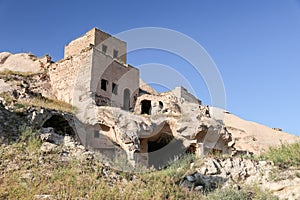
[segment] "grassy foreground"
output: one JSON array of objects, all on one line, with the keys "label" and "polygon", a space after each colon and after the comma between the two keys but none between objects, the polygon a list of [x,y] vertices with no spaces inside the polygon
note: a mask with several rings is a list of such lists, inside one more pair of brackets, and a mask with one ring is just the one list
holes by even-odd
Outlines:
[{"label": "grassy foreground", "polygon": [[178,182],[190,171],[190,162],[197,162],[193,156],[187,156],[173,163],[167,168],[162,170],[136,174],[125,172],[121,172],[105,167],[95,159],[84,160],[74,157],[64,161],[61,156],[63,152],[61,147],[54,151],[46,154],[41,152],[40,148],[42,144],[35,136],[31,129],[24,129],[22,134],[18,142],[8,145],[1,145],[0,150],[0,155],[1,159],[0,164],[0,199],[43,199],[81,199],[161,199],[205,199],[218,200],[223,199],[227,200],[242,199],[275,199],[269,194],[262,191],[257,186],[244,186],[242,190],[229,189],[218,189],[207,195],[202,194],[201,192],[189,191],[185,188],[179,186]]}]

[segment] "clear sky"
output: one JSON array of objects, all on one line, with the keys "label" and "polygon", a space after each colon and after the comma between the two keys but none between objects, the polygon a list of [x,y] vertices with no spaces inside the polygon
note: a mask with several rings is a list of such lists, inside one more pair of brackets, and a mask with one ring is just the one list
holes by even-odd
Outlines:
[{"label": "clear sky", "polygon": [[[172,0],[99,1],[63,1],[54,0],[50,1],[32,0],[23,1],[9,0],[0,0],[0,18],[1,22],[0,41],[0,51],[19,52],[31,52],[39,57],[48,54],[55,60],[62,59],[64,45],[92,28],[97,27],[111,34],[116,34],[133,28],[146,27],[162,27],[172,29],[187,35],[195,40],[203,46],[215,62],[222,76],[226,92],[227,101],[226,108],[230,112],[248,120],[264,124],[271,127],[278,127],[288,132],[300,135],[300,91],[300,0],[294,0],[193,0],[187,1]],[[159,63],[176,68],[187,78],[195,89],[197,97],[203,100],[203,104],[210,104],[210,97],[204,82],[199,78],[194,77],[191,68],[187,62],[171,54],[160,51],[145,50],[128,54],[128,63],[137,66],[147,63]]]}]

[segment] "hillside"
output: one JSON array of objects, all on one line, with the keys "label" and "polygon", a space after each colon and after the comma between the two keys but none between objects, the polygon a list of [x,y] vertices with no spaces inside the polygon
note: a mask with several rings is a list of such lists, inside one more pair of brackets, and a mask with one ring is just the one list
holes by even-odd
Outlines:
[{"label": "hillside", "polygon": [[[7,145],[3,143],[0,147],[0,154],[1,158],[0,167],[0,199],[129,199],[249,199],[299,199],[300,175],[299,161],[300,149],[299,145],[284,146],[259,158],[226,157],[218,156],[208,156],[201,158],[196,158],[192,155],[187,155],[180,159],[171,163],[164,170],[138,169],[132,172],[120,171],[104,165],[99,159],[98,155],[93,152],[87,150],[70,136],[60,136],[48,129],[38,133],[34,132],[29,128],[24,127],[20,131],[20,136],[17,141]],[[115,164],[130,167],[119,160],[115,160]],[[293,152],[288,154],[277,153],[286,151]],[[268,158],[272,161],[264,161],[263,158]],[[275,160],[281,156],[281,160]]]},{"label": "hillside", "polygon": [[294,135],[281,131],[275,130],[271,128],[257,123],[244,120],[234,115],[229,113],[225,113],[224,123],[228,130],[232,135],[236,144],[235,148],[241,151],[247,151],[252,152],[255,154],[259,154],[267,151],[270,146],[277,146],[283,143],[293,143],[300,140],[298,136]]},{"label": "hillside", "polygon": [[[146,101],[161,102],[152,107],[151,112],[158,111],[153,115],[145,114],[142,107],[133,112],[125,111],[119,108],[112,108],[108,106],[96,107],[98,124],[100,121],[107,138],[104,142],[115,145],[118,149],[129,150],[149,138],[157,146],[161,145],[160,141],[168,139],[172,136],[174,141],[181,139],[183,144],[188,143],[189,152],[197,155],[189,155],[175,154],[176,159],[164,160],[165,164],[160,165],[161,169],[157,170],[138,165],[135,169],[130,163],[128,157],[114,157],[114,161],[106,161],[100,151],[94,151],[91,147],[80,144],[81,139],[78,135],[83,134],[76,124],[84,122],[88,126],[95,125],[92,118],[85,117],[82,122],[76,115],[80,109],[56,98],[56,94],[52,89],[52,83],[50,71],[55,65],[47,55],[41,59],[26,53],[15,55],[5,52],[0,54],[0,153],[1,157],[0,192],[0,199],[156,199],[225,199],[225,195],[232,195],[237,199],[245,198],[252,199],[276,199],[275,195],[281,198],[299,199],[300,179],[299,159],[300,152],[299,137],[252,122],[247,121],[227,112],[223,112],[224,116],[222,123],[214,118],[213,108],[197,104],[199,100],[193,98],[185,89],[179,88],[186,96],[189,101],[181,100],[170,92],[159,94],[144,82],[140,82],[143,92],[142,98],[137,100],[137,104]],[[215,151],[200,152],[207,155],[199,155],[192,148],[195,140],[200,144],[213,143],[211,150],[220,150]],[[172,144],[169,139],[164,145]],[[121,132],[119,139],[115,134]],[[228,153],[220,156],[218,152]],[[194,129],[197,134],[190,134]],[[113,130],[114,135],[114,139],[110,134]],[[179,156],[183,158],[176,161]],[[211,156],[211,152],[217,153]]]}]

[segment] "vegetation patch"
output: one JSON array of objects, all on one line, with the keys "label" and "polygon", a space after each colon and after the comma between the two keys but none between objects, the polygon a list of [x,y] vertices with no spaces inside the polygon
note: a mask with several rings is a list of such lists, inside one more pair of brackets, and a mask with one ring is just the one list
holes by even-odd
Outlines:
[{"label": "vegetation patch", "polygon": [[208,194],[208,196],[204,199],[211,200],[242,200],[240,199],[250,200],[254,199],[261,200],[274,200],[278,199],[278,198],[274,196],[268,191],[261,190],[259,187],[254,185],[255,186],[245,186],[244,188],[240,189],[234,189],[230,188],[220,189],[215,190],[213,193]]},{"label": "vegetation patch", "polygon": [[104,166],[96,160],[84,161],[78,160],[74,158],[67,161],[61,161],[59,152],[44,154],[40,153],[36,140],[35,134],[28,129],[24,129],[24,132],[17,143],[6,146],[0,146],[0,151],[1,157],[6,159],[0,162],[0,167],[3,172],[0,176],[0,199],[34,199],[39,197],[48,196],[52,199],[135,199],[202,199],[203,195],[195,192],[188,191],[184,188],[178,186],[177,182],[189,165],[189,159],[179,160],[168,168],[160,171],[136,174],[115,171]]},{"label": "vegetation patch", "polygon": [[10,76],[15,76],[13,75],[21,76],[25,78],[34,77],[32,76],[44,74],[44,72],[25,72],[6,70],[8,69],[1,71],[0,72],[0,78],[6,79]]},{"label": "vegetation patch", "polygon": [[275,165],[285,168],[293,166],[294,167],[299,167],[300,165],[300,143],[298,142],[299,143],[288,144],[282,143],[281,146],[277,147],[271,147],[268,152],[260,156],[260,159],[265,160],[269,160],[273,162],[274,162]]},{"label": "vegetation patch", "polygon": [[56,110],[64,112],[67,112],[72,113],[76,111],[75,107],[74,107],[70,104],[67,103],[63,101],[52,99],[47,98],[39,95],[30,97],[31,98],[18,99],[14,99],[10,94],[10,93],[5,92],[7,93],[1,93],[0,96],[1,97],[9,104],[13,104],[15,112],[16,111],[21,111],[27,107],[31,106],[44,108]]}]

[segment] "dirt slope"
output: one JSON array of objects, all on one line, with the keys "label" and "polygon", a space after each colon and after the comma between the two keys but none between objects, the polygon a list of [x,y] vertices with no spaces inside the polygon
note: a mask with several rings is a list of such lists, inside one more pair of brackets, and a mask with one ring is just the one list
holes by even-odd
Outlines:
[{"label": "dirt slope", "polygon": [[300,137],[284,132],[275,130],[266,126],[253,122],[244,120],[234,115],[229,113],[225,113],[224,119],[224,123],[227,128],[229,132],[231,132],[233,137],[235,141],[235,147],[239,150],[245,150],[250,151],[256,154],[266,151],[270,146],[274,146],[279,145],[283,142],[283,143],[288,142],[286,143],[300,142]]}]

